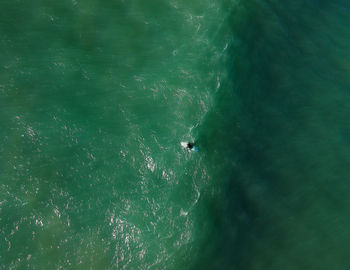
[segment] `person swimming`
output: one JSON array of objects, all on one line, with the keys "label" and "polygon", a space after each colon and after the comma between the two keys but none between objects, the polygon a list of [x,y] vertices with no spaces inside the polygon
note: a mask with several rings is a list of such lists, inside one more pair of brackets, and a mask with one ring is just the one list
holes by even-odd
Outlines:
[{"label": "person swimming", "polygon": [[186,149],[187,148],[188,149],[192,149],[193,148],[193,144],[191,143],[187,143]]},{"label": "person swimming", "polygon": [[198,151],[198,149],[195,145],[194,143],[186,142],[181,142],[181,146],[191,151]]}]

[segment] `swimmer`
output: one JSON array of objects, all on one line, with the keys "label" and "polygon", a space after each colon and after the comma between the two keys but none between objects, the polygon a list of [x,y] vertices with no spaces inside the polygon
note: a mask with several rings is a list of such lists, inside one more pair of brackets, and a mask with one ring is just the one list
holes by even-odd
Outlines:
[{"label": "swimmer", "polygon": [[198,151],[198,149],[195,145],[194,143],[186,142],[181,142],[181,146],[184,148],[188,149],[190,151]]},{"label": "swimmer", "polygon": [[194,148],[192,147],[195,146],[191,143],[187,143],[187,144],[186,148],[190,150]]}]

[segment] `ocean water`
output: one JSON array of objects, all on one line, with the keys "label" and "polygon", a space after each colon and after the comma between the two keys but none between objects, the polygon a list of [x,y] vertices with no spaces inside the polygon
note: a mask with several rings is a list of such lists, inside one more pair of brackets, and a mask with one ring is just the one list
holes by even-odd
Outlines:
[{"label": "ocean water", "polygon": [[[349,269],[350,227],[350,171],[350,4],[344,0],[329,1],[221,0],[187,1],[178,0],[54,1],[5,0],[0,2],[0,258],[0,269],[234,269],[240,270]],[[179,146],[181,141],[196,141],[199,152],[187,152]]]}]

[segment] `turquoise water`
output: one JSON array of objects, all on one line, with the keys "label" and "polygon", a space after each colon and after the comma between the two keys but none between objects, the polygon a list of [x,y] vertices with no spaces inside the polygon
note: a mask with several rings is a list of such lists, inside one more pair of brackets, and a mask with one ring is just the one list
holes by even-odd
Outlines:
[{"label": "turquoise water", "polygon": [[[350,192],[349,178],[350,148],[350,53],[350,6],[347,1],[276,1],[272,0],[140,1],[6,1],[0,3],[2,14],[0,21],[0,122],[0,269],[285,269],[348,269]],[[192,154],[180,148],[180,141],[196,141],[200,151]]]}]

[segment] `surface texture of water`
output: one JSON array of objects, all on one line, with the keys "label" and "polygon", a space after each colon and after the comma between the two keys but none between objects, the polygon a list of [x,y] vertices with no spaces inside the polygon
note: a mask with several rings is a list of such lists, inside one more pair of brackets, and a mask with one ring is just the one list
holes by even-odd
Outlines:
[{"label": "surface texture of water", "polygon": [[[0,21],[0,269],[314,269],[348,269],[349,229],[349,177],[350,55],[350,5],[345,1],[230,1],[70,1],[6,1],[0,3],[2,14]],[[179,141],[197,141],[200,152],[189,153],[180,148]]]}]

